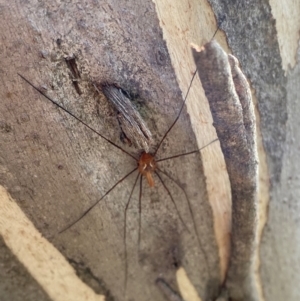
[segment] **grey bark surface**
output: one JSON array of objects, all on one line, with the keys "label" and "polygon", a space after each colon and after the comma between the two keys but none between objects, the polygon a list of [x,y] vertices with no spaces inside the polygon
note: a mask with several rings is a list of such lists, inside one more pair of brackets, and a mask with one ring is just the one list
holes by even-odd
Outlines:
[{"label": "grey bark surface", "polygon": [[[65,233],[58,235],[59,231],[75,219],[121,178],[136,166],[136,162],[114,148],[54,107],[17,76],[18,72],[114,142],[120,144],[118,123],[105,97],[96,92],[92,83],[106,81],[119,84],[122,88],[138,97],[139,111],[149,127],[156,145],[176,116],[183,99],[175,78],[153,3],[145,0],[137,6],[136,1],[87,1],[83,3],[67,2],[0,1],[1,25],[0,142],[0,184],[5,186],[36,227],[71,263],[79,276],[98,293],[106,294],[108,300],[124,300],[124,271],[123,218],[125,206],[134,181],[132,177],[123,182],[85,218]],[[300,279],[296,269],[299,265],[299,150],[299,86],[300,78],[299,65],[285,77],[282,68],[274,21],[268,1],[239,2],[210,0],[217,19],[226,34],[229,46],[239,61],[256,94],[261,122],[260,128],[267,157],[271,188],[270,192],[269,217],[260,246],[260,268],[261,284],[265,300],[298,300],[300,296],[298,288]],[[186,190],[196,217],[198,231],[201,235],[202,250],[195,237],[191,219],[183,192],[174,184],[167,182],[190,233],[184,229],[166,192],[156,179],[156,189],[143,186],[142,213],[142,239],[139,253],[137,244],[138,224],[138,194],[136,189],[128,215],[128,260],[129,266],[127,296],[128,300],[165,300],[163,294],[155,284],[157,278],[162,277],[174,291],[178,291],[175,276],[177,266],[183,266],[203,301],[215,299],[219,293],[220,282],[218,253],[213,226],[212,213],[208,202],[200,155],[194,155],[165,163],[165,168]],[[197,149],[187,113],[184,111],[179,121],[158,154],[163,157]],[[30,275],[23,270],[14,274],[1,274],[0,297],[8,286],[4,300],[13,300],[18,294],[25,297],[26,291],[22,283],[30,283],[34,288],[28,294],[40,300],[47,299],[42,289],[32,279]],[[81,79],[79,84],[82,95],[77,94],[65,58],[75,56]],[[1,257],[1,265],[10,260],[12,266],[17,259],[11,254]],[[138,157],[139,153],[125,145],[125,149]],[[11,252],[3,246],[6,255]]]},{"label": "grey bark surface", "polygon": [[51,300],[36,281],[32,277],[24,267],[6,246],[2,238],[0,238],[0,292],[1,300],[28,301],[49,301]]},{"label": "grey bark surface", "polygon": [[[139,95],[141,113],[153,133],[153,138],[157,144],[176,116],[183,100],[177,85],[152,2],[146,1],[137,6],[134,2],[88,2],[83,7],[75,3],[51,3],[30,1],[25,3],[14,2],[2,4],[1,39],[5,47],[1,55],[2,66],[1,99],[1,182],[38,229],[75,267],[79,275],[92,286],[87,279],[96,279],[102,288],[100,292],[114,300],[124,299],[124,264],[123,223],[124,209],[135,177],[126,179],[83,219],[67,231],[59,235],[59,231],[74,220],[120,179],[136,166],[136,162],[86,129],[75,120],[60,111],[23,81],[16,73],[21,74],[75,114],[115,143],[120,144],[118,124],[105,98],[99,96],[91,83],[106,81],[116,83],[129,92]],[[219,284],[218,253],[215,240],[211,210],[206,199],[205,181],[199,154],[161,163],[160,168],[166,171],[184,187],[192,206],[201,238],[201,249],[198,244],[183,191],[165,177],[166,184],[174,197],[183,220],[190,232],[182,225],[167,193],[156,177],[156,188],[149,190],[144,181],[142,203],[142,240],[138,251],[138,188],[136,188],[128,214],[127,231],[128,272],[127,298],[131,300],[164,300],[163,295],[155,284],[155,280],[161,275],[176,291],[175,273],[178,266],[184,266],[203,299],[210,299],[217,295]],[[160,158],[197,149],[187,114],[184,110],[180,120],[158,153]],[[79,85],[83,95],[79,96],[72,83],[71,76],[64,58],[75,56],[82,80]],[[85,271],[94,277],[84,277],[77,270]],[[138,156],[135,150],[122,145],[128,151]]]},{"label": "grey bark surface", "polygon": [[298,65],[287,74],[287,97],[288,119],[286,127],[287,131],[286,141],[285,145],[280,183],[273,188],[272,193],[272,198],[269,208],[269,217],[262,240],[261,251],[261,255],[263,262],[261,270],[261,275],[264,286],[264,290],[267,300],[298,300],[300,296],[298,286],[300,279],[298,271],[300,260],[300,226],[299,213],[300,209],[299,198],[300,191],[299,180],[299,172],[300,138],[299,133],[300,95],[299,91],[300,87],[300,46],[297,54]]},{"label": "grey bark surface", "polygon": [[295,267],[299,265],[299,183],[298,171],[299,167],[299,144],[298,130],[299,126],[299,84],[300,80],[299,69],[299,54],[296,68],[285,77],[280,55],[275,22],[268,1],[237,2],[234,4],[230,1],[218,1],[210,0],[221,28],[226,32],[228,43],[233,53],[240,61],[243,71],[250,81],[258,101],[258,107],[261,123],[260,130],[262,134],[263,142],[266,152],[271,185],[268,221],[263,233],[260,249],[260,266],[261,284],[265,300],[298,300],[300,296],[298,286],[300,279]]}]

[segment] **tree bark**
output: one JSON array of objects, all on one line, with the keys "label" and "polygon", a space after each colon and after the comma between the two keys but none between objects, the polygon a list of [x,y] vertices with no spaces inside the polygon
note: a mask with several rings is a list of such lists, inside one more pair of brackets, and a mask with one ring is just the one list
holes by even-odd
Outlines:
[{"label": "tree bark", "polygon": [[[293,59],[297,54],[300,25],[298,7],[278,9],[279,4],[256,1],[247,4],[218,1],[203,2],[143,1],[138,4],[134,1],[40,2],[31,0],[26,2],[13,1],[1,3],[1,68],[2,72],[0,114],[0,184],[7,189],[1,189],[0,232],[3,240],[1,262],[8,274],[1,273],[0,295],[6,300],[94,300],[148,300],[215,300],[224,293],[231,245],[231,192],[222,151],[218,143],[213,143],[199,153],[157,163],[175,182],[162,174],[168,192],[156,176],[154,189],[147,186],[144,180],[142,191],[141,240],[138,245],[139,219],[139,185],[135,189],[127,214],[127,285],[125,294],[124,210],[136,176],[125,179],[81,220],[63,234],[58,233],[104,195],[119,180],[136,167],[136,161],[57,108],[20,78],[19,73],[101,134],[137,158],[141,151],[122,142],[116,113],[105,97],[94,88],[94,84],[106,82],[117,85],[127,92],[153,135],[152,152],[177,116],[189,87],[195,67],[190,48],[191,41],[202,46],[212,38],[219,24],[221,28],[215,37],[225,50],[234,53],[251,86],[256,109],[259,176],[257,240],[253,251],[255,259],[254,289],[243,288],[242,298],[229,289],[226,297],[235,300],[299,300],[299,292],[295,290],[300,279],[294,268],[299,261],[299,216],[298,161],[298,126],[299,96],[297,92],[300,74],[299,67]],[[209,107],[199,80],[194,78],[183,112],[157,154],[158,159],[199,149],[216,138]],[[65,60],[75,57],[76,66],[75,72]],[[182,223],[170,197],[170,193],[176,203]],[[287,23],[288,34],[282,30]],[[287,14],[283,19],[278,11]]]}]

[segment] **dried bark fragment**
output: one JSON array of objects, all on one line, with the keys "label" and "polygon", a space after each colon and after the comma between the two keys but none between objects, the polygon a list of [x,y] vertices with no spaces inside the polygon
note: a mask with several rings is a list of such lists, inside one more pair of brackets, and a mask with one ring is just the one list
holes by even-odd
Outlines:
[{"label": "dried bark fragment", "polygon": [[256,300],[256,288],[254,284],[254,250],[256,246],[258,173],[257,154],[255,139],[255,118],[250,89],[246,79],[238,66],[237,60],[232,56],[226,54],[216,41],[210,41],[201,50],[193,48],[193,53],[199,76],[211,109],[214,123],[224,156],[230,181],[232,194],[232,219],[231,254],[225,284],[229,293],[229,297],[235,300]]},{"label": "dried bark fragment", "polygon": [[79,86],[78,82],[80,79],[81,78],[80,73],[77,66],[76,61],[76,57],[68,57],[64,59],[67,65],[71,72],[72,76],[72,82],[75,88],[76,92],[80,95],[82,94],[81,90]]},{"label": "dried bark fragment", "polygon": [[152,135],[146,124],[139,113],[125,93],[122,89],[113,84],[108,84],[104,83],[106,84],[95,85],[98,92],[101,90],[109,101],[114,107],[117,112],[117,117],[122,130],[128,140],[134,144],[138,148],[143,150],[147,153],[149,153],[151,147],[152,141]]}]

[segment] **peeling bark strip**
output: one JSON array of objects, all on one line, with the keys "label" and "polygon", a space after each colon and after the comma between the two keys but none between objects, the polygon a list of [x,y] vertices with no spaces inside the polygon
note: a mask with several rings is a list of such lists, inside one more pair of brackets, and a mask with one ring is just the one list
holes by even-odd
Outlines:
[{"label": "peeling bark strip", "polygon": [[138,148],[143,150],[147,153],[149,153],[151,146],[152,142],[152,135],[150,131],[137,110],[122,89],[112,84],[102,84],[98,85],[94,85],[98,92],[102,91],[111,104],[112,104],[118,113],[117,117],[122,130],[126,137],[131,142]]},{"label": "peeling bark strip", "polygon": [[197,68],[212,114],[214,123],[224,156],[231,185],[232,197],[232,219],[231,254],[225,284],[229,292],[229,297],[235,300],[256,300],[256,288],[254,284],[254,272],[253,265],[256,240],[257,216],[257,204],[258,176],[257,153],[255,138],[255,118],[250,89],[246,79],[238,66],[238,61],[232,56],[226,54],[217,42],[213,41],[206,44],[200,51],[195,47],[192,51]]}]

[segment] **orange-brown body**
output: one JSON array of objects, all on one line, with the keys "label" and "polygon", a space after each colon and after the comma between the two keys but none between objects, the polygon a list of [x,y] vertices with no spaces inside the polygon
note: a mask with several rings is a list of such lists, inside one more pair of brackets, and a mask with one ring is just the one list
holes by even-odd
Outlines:
[{"label": "orange-brown body", "polygon": [[152,174],[155,170],[156,168],[156,164],[154,156],[148,153],[144,152],[143,152],[140,157],[139,161],[138,162],[138,168],[140,173],[144,176],[145,176],[150,187],[154,187],[154,182]]}]

